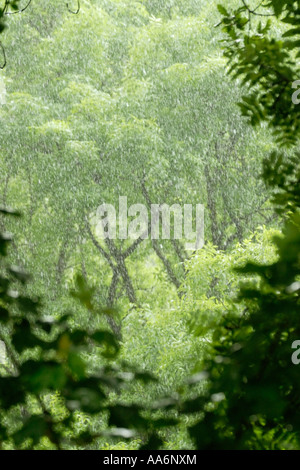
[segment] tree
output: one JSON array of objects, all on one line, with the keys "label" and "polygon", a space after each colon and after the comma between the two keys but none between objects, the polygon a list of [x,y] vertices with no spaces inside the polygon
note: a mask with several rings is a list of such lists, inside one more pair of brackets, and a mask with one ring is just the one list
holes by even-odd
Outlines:
[{"label": "tree", "polygon": [[[1,130],[3,176],[2,183],[3,198],[27,214],[22,221],[23,238],[18,245],[18,262],[26,263],[30,271],[39,273],[34,288],[49,292],[49,309],[60,309],[64,283],[70,282],[72,266],[81,266],[83,273],[94,284],[98,284],[99,303],[119,305],[125,313],[134,305],[161,304],[160,285],[145,287],[143,271],[137,268],[142,257],[151,267],[151,275],[155,278],[157,271],[170,292],[165,304],[177,293],[185,277],[184,262],[189,257],[180,241],[165,241],[111,242],[109,246],[97,238],[95,211],[101,202],[118,205],[118,195],[128,195],[128,203],[204,203],[206,207],[206,236],[220,249],[228,249],[235,240],[240,240],[260,223],[272,218],[266,188],[257,179],[262,153],[258,145],[260,138],[254,136],[239,118],[235,106],[236,93],[223,73],[224,62],[214,48],[215,35],[207,23],[206,16],[215,6],[205,9],[196,15],[200,2],[175,2],[172,20],[152,17],[154,7],[164,11],[165,6],[118,1],[100,5],[96,2],[86,2],[79,16],[68,15],[60,0],[31,8],[29,17],[18,15],[6,38],[7,52],[11,58],[11,66],[7,68],[7,105],[2,108],[4,125]],[[20,57],[14,59],[14,44],[16,39],[21,45]],[[22,208],[19,195],[19,186],[23,187]],[[24,242],[30,232],[31,246]],[[29,121],[23,120],[25,108]]]},{"label": "tree", "polygon": [[[198,379],[205,378],[204,393],[181,405],[182,412],[203,412],[202,418],[189,429],[198,449],[299,449],[300,416],[299,411],[299,371],[291,360],[293,343],[300,338],[299,322],[300,228],[299,196],[300,180],[299,155],[297,151],[299,122],[299,108],[292,103],[292,82],[299,72],[294,58],[297,44],[298,29],[294,27],[299,21],[299,2],[279,2],[275,0],[254,8],[243,2],[241,7],[230,13],[222,6],[218,7],[223,16],[222,24],[228,38],[224,49],[231,65],[230,72],[249,86],[249,92],[244,96],[240,106],[244,114],[249,116],[252,126],[266,120],[284,150],[274,152],[264,161],[263,178],[274,190],[273,203],[284,222],[283,234],[273,239],[277,250],[277,260],[266,263],[248,262],[237,271],[251,278],[241,286],[238,300],[240,307],[226,308],[227,312],[214,328],[207,358],[202,365],[205,371]],[[280,38],[274,36],[276,32],[274,25],[279,26],[284,32]],[[284,149],[292,144],[294,155]],[[287,24],[291,25],[288,30],[283,27]]]},{"label": "tree", "polygon": [[[7,103],[1,107],[1,193],[4,206],[14,205],[25,214],[23,218],[4,217],[1,230],[9,228],[17,234],[3,265],[1,283],[2,331],[7,353],[0,381],[12,393],[8,396],[0,386],[3,434],[5,446],[54,446],[60,448],[87,442],[99,447],[106,432],[130,438],[126,423],[131,422],[145,446],[155,448],[163,443],[156,430],[172,424],[178,434],[188,426],[197,448],[264,448],[298,446],[297,438],[289,430],[298,428],[296,370],[286,366],[291,355],[290,344],[299,335],[295,323],[298,305],[298,237],[299,165],[287,146],[297,142],[286,122],[298,131],[298,108],[294,106],[288,116],[288,77],[297,78],[293,35],[298,13],[293,1],[251,7],[245,2],[232,13],[220,6],[223,27],[230,37],[225,52],[236,78],[244,80],[244,87],[233,86],[223,73],[224,61],[215,45],[220,33],[210,27],[215,5],[198,1],[134,2],[130,0],[102,2],[91,0],[84,3],[81,16],[70,16],[60,1],[33,3],[30,16],[15,15],[5,37],[7,54],[12,58],[6,69]],[[97,236],[96,208],[103,202],[117,205],[119,195],[128,195],[129,202],[205,203],[207,208],[207,248],[189,259],[180,243],[172,241],[103,241]],[[206,346],[203,342],[189,336],[185,319],[200,311],[201,317],[190,322],[205,339],[212,339],[204,364],[205,372],[192,377],[180,403],[172,396],[165,411],[163,403],[144,406],[160,393],[173,390],[194,367]],[[252,253],[257,257],[242,270],[243,278],[252,278],[241,291],[241,304],[233,304],[232,295],[237,289],[237,276],[228,270],[233,259],[246,258]],[[274,221],[274,206],[285,221],[283,235],[276,238],[277,259],[268,238],[273,231],[257,230],[248,242],[243,239],[260,224]],[[280,154],[264,127],[251,131],[234,108],[241,93],[241,109],[254,126],[267,121],[284,147]],[[135,379],[150,379],[144,370],[149,364],[163,379],[141,390]],[[83,434],[74,409],[75,402],[93,426]],[[12,263],[28,267],[35,277],[35,283],[26,283],[23,270],[12,268]],[[262,158],[268,151],[274,151],[264,165],[264,180],[257,180]],[[35,297],[41,293],[47,318],[40,316]],[[122,330],[112,313],[117,305],[121,308]],[[129,358],[144,368],[142,373],[122,361]],[[273,33],[275,29],[290,39],[283,44]],[[14,406],[22,410],[22,421],[16,419]],[[127,378],[132,387],[120,390]],[[102,353],[112,353],[114,365]],[[273,207],[268,201],[274,187]],[[13,55],[18,41],[20,56]],[[269,26],[266,15],[274,14]],[[173,419],[178,411],[182,422]],[[72,287],[73,299],[66,293]],[[114,334],[106,329],[107,320]],[[202,376],[208,381],[199,385]],[[287,32],[285,24],[293,25]]]}]

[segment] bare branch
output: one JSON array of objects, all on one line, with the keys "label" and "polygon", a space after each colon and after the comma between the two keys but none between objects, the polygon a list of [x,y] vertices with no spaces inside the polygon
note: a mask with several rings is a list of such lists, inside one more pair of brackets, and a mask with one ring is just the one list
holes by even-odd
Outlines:
[{"label": "bare branch", "polygon": [[[25,7],[22,8],[16,11],[7,11],[6,10],[5,15],[11,15],[21,13],[25,11],[29,6],[30,5],[32,0],[29,0]],[[6,2],[5,9],[7,10],[9,4],[10,3]]]},{"label": "bare branch", "polygon": [[88,233],[94,245],[100,252],[105,258],[109,264],[112,269],[114,270],[115,267],[113,262],[112,262],[111,258],[107,252],[103,249],[94,236],[91,229],[89,222],[87,218],[85,218],[86,226]]},{"label": "bare branch", "polygon": [[257,13],[257,9],[261,7],[263,3],[264,2],[262,2],[253,10],[247,5],[245,0],[242,0],[242,2],[244,6],[250,14],[257,16],[266,17],[275,16],[274,14],[270,14],[264,13],[266,14],[261,13]]}]

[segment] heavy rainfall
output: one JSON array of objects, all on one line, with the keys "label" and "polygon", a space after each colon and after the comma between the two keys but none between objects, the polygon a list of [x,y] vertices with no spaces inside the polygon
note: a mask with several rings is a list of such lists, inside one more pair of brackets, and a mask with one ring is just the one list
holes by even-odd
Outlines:
[{"label": "heavy rainfall", "polygon": [[[298,356],[292,361],[293,348],[300,348],[299,307],[299,199],[299,150],[300,106],[292,102],[293,84],[300,77],[297,51],[300,2],[221,0],[85,0],[66,3],[62,0],[2,1],[0,8],[0,363],[0,449],[86,449],[101,450],[300,449]],[[192,209],[190,231],[185,217],[188,205]],[[126,201],[125,220],[119,213],[120,201]],[[191,233],[203,241],[189,246]],[[150,216],[157,209],[155,223]]]}]

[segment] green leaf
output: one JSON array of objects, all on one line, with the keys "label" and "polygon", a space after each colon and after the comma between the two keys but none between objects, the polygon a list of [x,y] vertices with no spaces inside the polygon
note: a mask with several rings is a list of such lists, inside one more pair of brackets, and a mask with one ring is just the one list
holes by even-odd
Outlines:
[{"label": "green leaf", "polygon": [[229,16],[229,14],[225,7],[222,4],[218,4],[217,7],[218,11],[223,15],[227,17]]}]

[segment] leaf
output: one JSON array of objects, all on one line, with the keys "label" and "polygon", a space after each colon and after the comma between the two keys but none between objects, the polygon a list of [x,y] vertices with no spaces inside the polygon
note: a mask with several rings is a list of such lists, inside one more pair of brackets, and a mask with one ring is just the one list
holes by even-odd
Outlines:
[{"label": "leaf", "polygon": [[30,360],[23,363],[20,370],[21,376],[21,380],[27,390],[33,393],[42,393],[51,390],[62,390],[67,382],[66,374],[61,364],[59,364],[54,361],[49,361],[41,362]]},{"label": "leaf", "polygon": [[129,406],[131,405],[116,405],[114,406],[109,406],[108,409],[110,414],[109,419],[109,426],[115,426],[119,428],[130,428],[143,429],[147,429],[147,421],[145,418],[141,417],[139,413],[141,408],[135,405]]},{"label": "leaf", "polygon": [[115,357],[119,350],[119,345],[116,340],[114,336],[114,335],[107,331],[101,331],[99,330],[91,335],[90,338],[105,348],[103,354],[106,358],[111,358]]},{"label": "leaf", "polygon": [[0,307],[0,322],[5,323],[7,323],[10,317],[10,313],[9,312],[6,308]]},{"label": "leaf", "polygon": [[90,288],[83,277],[83,276],[78,275],[76,278],[76,290],[71,291],[71,295],[75,298],[79,300],[84,306],[90,310],[93,310],[92,299],[94,292],[95,288]]},{"label": "leaf", "polygon": [[27,320],[23,319],[21,323],[15,326],[15,330],[12,336],[12,342],[17,352],[21,353],[26,349],[34,348],[38,346],[46,348],[47,346],[46,342],[40,339],[34,334],[32,333],[32,329],[30,324]]},{"label": "leaf", "polygon": [[218,11],[223,15],[227,17],[229,16],[229,14],[225,7],[223,5],[219,4],[217,6]]},{"label": "leaf", "polygon": [[19,447],[25,440],[30,439],[32,440],[32,445],[38,444],[43,436],[48,434],[48,427],[44,415],[35,415],[28,418],[24,423],[21,429],[15,432],[12,436],[14,443]]},{"label": "leaf", "polygon": [[70,352],[68,355],[67,363],[72,373],[77,379],[81,379],[85,377],[86,375],[86,365],[84,361],[80,356],[79,354],[74,352]]},{"label": "leaf", "polygon": [[0,377],[0,402],[3,409],[8,410],[13,406],[17,404],[21,404],[24,402],[26,394],[21,382],[19,378],[15,377]]}]

